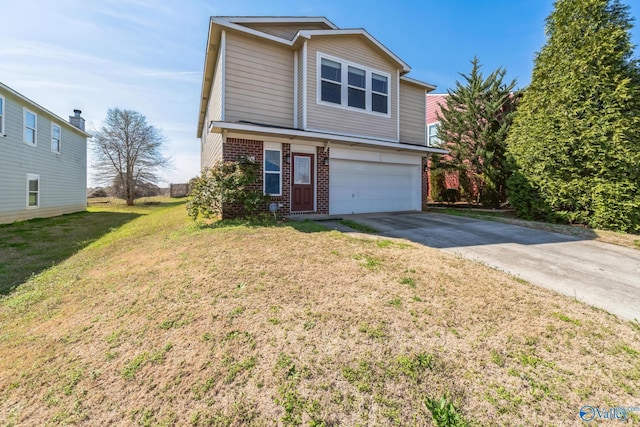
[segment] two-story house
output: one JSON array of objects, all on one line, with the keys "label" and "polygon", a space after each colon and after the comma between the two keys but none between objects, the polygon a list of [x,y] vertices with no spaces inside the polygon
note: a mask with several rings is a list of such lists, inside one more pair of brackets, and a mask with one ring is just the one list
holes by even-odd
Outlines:
[{"label": "two-story house", "polygon": [[86,210],[87,150],[87,134],[84,130],[84,121],[79,110],[75,110],[68,122],[0,82],[0,223],[6,223],[34,218],[53,216]]},{"label": "two-story house", "polygon": [[[435,86],[407,77],[410,66],[363,29],[340,29],[324,17],[211,17],[208,36],[197,134],[201,139],[201,167],[208,167],[221,160],[233,161],[244,155],[262,165],[262,190],[270,196],[281,215],[310,213],[333,214],[421,210],[425,206],[428,186],[427,160],[431,153],[446,151],[428,146],[425,122],[426,95]],[[237,207],[227,206],[222,215],[228,217],[237,213]]]}]

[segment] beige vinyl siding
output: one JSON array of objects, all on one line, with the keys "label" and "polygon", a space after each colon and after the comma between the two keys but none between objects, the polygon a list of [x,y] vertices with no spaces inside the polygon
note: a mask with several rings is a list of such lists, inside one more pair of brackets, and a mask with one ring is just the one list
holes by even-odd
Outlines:
[{"label": "beige vinyl siding", "polygon": [[400,141],[425,145],[426,143],[426,111],[425,107],[426,99],[426,94],[425,89],[400,81],[400,107],[399,111],[400,127]]},{"label": "beige vinyl siding", "polygon": [[[35,105],[26,102],[10,93],[0,90],[0,94],[5,98],[5,114],[6,136],[0,136],[0,219],[0,223],[6,223],[33,218],[52,216],[86,210],[86,200],[87,170],[86,136],[76,130],[68,123],[43,111]],[[37,146],[26,145],[23,141],[23,107],[37,114]],[[39,175],[39,208],[27,208],[27,174]],[[51,121],[61,127],[61,136],[60,153],[51,153]]]},{"label": "beige vinyl siding", "polygon": [[298,58],[298,64],[297,77],[298,81],[296,98],[297,106],[297,114],[298,128],[301,129],[303,128],[303,89],[304,91],[303,82],[303,50],[302,48],[297,52]]},{"label": "beige vinyl siding", "polygon": [[201,156],[201,168],[211,167],[218,161],[222,160],[222,134],[218,133],[208,133],[206,136],[205,143],[203,144]]},{"label": "beige vinyl siding", "polygon": [[289,24],[285,23],[248,23],[243,25],[249,28],[266,33],[271,35],[289,40],[292,40],[299,30],[320,30],[327,29],[326,25],[319,23],[316,24],[312,23],[293,23]]},{"label": "beige vinyl siding", "polygon": [[[363,136],[397,141],[397,70],[395,65],[385,58],[385,55],[366,41],[363,36],[316,36],[308,41],[307,64],[307,127],[314,130],[336,132],[341,134]],[[325,54],[350,62],[390,74],[390,117],[346,109],[317,103],[317,52]]]},{"label": "beige vinyl siding", "polygon": [[209,132],[209,123],[212,121],[218,121],[222,120],[222,89],[223,83],[222,79],[223,73],[223,59],[218,57],[214,72],[213,81],[209,98],[203,129],[203,133],[201,136],[201,146],[202,150],[201,157],[201,168],[210,167],[214,165],[217,161],[222,160],[222,135],[218,134],[213,134]]},{"label": "beige vinyl siding", "polygon": [[232,31],[228,31],[226,37],[225,99],[224,110],[225,121],[249,121],[264,124],[287,127],[293,127],[293,108],[294,104],[293,83],[293,56],[290,48],[273,43],[267,42]]}]

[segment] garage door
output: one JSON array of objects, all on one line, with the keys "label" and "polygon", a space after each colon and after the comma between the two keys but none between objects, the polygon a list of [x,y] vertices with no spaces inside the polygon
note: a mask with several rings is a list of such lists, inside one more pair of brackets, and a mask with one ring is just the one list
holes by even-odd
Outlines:
[{"label": "garage door", "polygon": [[330,164],[330,214],[340,214],[421,210],[421,177],[419,165],[378,162],[370,162],[332,158]]}]

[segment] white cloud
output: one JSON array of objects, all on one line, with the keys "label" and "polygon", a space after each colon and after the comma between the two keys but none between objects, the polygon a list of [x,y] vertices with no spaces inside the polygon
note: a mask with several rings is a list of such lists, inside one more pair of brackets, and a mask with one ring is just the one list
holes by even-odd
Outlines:
[{"label": "white cloud", "polygon": [[108,109],[114,107],[133,109],[145,115],[150,123],[160,129],[167,138],[165,156],[173,158],[173,168],[164,177],[166,182],[185,182],[199,172],[199,141],[196,137],[197,113],[208,21],[205,4],[173,2],[161,3],[151,0],[86,2],[74,0],[59,0],[55,2],[36,0],[6,7],[5,0],[0,0],[3,13],[3,24],[0,28],[0,77],[4,83],[62,117],[67,117],[76,108],[82,109],[89,132],[100,127]]}]

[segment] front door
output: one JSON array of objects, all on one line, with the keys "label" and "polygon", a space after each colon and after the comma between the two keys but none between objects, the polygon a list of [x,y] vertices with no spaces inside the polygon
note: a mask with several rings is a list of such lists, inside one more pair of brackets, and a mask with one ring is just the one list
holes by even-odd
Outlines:
[{"label": "front door", "polygon": [[298,153],[292,153],[292,206],[292,211],[298,212],[303,211],[314,211],[314,154]]}]

